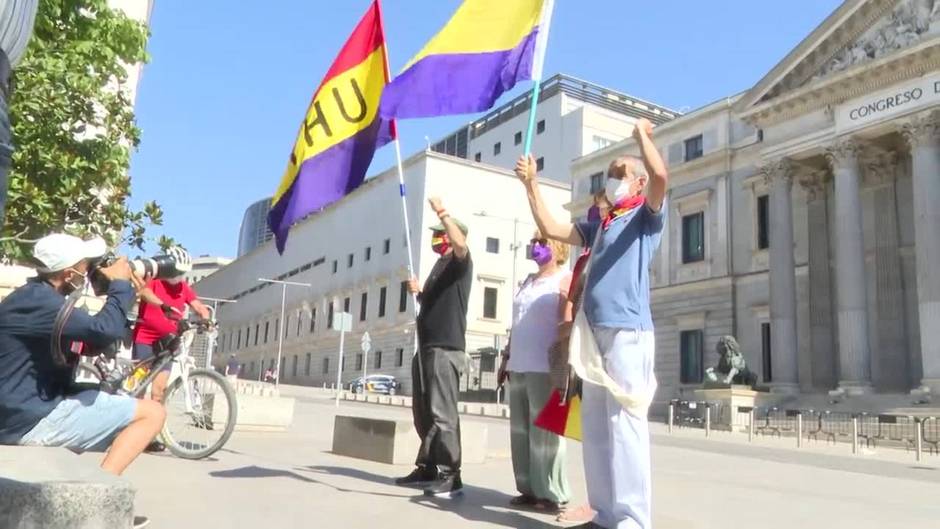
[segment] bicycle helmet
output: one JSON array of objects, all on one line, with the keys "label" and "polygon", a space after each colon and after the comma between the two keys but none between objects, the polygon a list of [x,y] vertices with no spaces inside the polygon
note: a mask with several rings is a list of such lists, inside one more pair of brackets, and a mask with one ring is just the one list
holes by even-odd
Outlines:
[{"label": "bicycle helmet", "polygon": [[176,245],[168,250],[167,255],[174,260],[176,271],[181,275],[192,270],[192,258],[186,250]]}]

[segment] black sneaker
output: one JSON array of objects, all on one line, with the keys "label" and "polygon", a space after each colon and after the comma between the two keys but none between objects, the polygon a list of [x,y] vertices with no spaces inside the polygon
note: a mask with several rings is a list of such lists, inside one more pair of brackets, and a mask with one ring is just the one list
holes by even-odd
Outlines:
[{"label": "black sneaker", "polygon": [[424,485],[436,481],[438,478],[438,473],[436,469],[423,467],[416,467],[409,475],[396,479],[395,483],[401,486]]},{"label": "black sneaker", "polygon": [[150,522],[147,517],[139,516],[135,516],[133,520],[133,529],[142,529],[148,526]]},{"label": "black sneaker", "polygon": [[463,486],[459,472],[458,473],[444,475],[443,473],[437,482],[425,489],[424,495],[441,498],[452,498],[461,494]]},{"label": "black sneaker", "polygon": [[150,453],[157,453],[164,452],[166,449],[165,445],[162,442],[154,440],[145,448],[145,452]]}]

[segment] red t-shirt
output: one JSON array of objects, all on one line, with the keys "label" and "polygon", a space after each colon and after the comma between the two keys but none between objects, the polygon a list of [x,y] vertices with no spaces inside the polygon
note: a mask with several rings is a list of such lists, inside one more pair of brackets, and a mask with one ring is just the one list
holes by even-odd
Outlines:
[{"label": "red t-shirt", "polygon": [[[141,300],[138,320],[134,332],[134,342],[146,345],[151,345],[161,338],[177,331],[177,322],[166,317],[161,308]],[[163,280],[149,280],[146,285],[161,300],[167,305],[176,309],[183,313],[187,304],[193,302],[197,297],[186,281],[174,285]]]}]

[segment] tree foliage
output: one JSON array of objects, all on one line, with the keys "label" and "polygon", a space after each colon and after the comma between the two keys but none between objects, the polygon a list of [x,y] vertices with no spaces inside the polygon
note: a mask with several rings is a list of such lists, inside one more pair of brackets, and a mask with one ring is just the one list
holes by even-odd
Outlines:
[{"label": "tree foliage", "polygon": [[63,231],[81,236],[100,235],[113,245],[123,243],[142,248],[148,225],[162,225],[162,210],[155,202],[147,202],[141,211],[132,211],[126,204],[131,192],[129,170],[131,152],[141,140],[127,86],[129,65],[147,62],[146,44],[149,34],[146,26],[107,6],[106,0],[42,0],[39,4],[34,33],[26,55],[15,71],[10,109],[15,149],[9,187],[7,216],[0,245],[0,254],[16,261],[30,254],[30,242],[50,232]]}]

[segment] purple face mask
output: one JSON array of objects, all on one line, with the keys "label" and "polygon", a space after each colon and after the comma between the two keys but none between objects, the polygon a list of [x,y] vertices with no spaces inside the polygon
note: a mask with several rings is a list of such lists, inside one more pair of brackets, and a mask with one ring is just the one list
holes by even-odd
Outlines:
[{"label": "purple face mask", "polygon": [[587,220],[591,222],[596,222],[600,220],[600,211],[598,206],[592,206],[587,213]]},{"label": "purple face mask", "polygon": [[538,243],[531,246],[531,258],[540,266],[547,264],[552,260],[553,256],[551,248],[545,245]]}]

